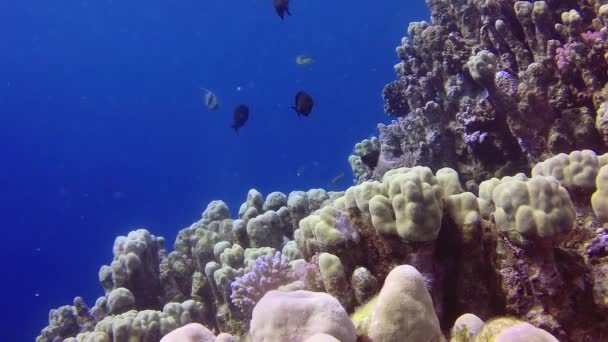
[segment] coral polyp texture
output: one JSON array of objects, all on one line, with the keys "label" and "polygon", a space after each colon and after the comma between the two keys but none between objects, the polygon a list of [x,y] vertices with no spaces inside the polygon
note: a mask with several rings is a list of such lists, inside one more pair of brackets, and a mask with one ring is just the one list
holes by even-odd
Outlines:
[{"label": "coral polyp texture", "polygon": [[178,232],[171,250],[165,247],[165,240],[142,228],[114,240],[113,259],[98,272],[103,294],[90,309],[79,296],[71,304],[50,311],[48,323],[36,341],[171,341],[195,339],[206,341],[463,341],[605,341],[608,335],[608,91],[607,43],[608,5],[603,1],[428,0],[432,22],[412,23],[397,52],[401,62],[395,66],[399,78],[384,88],[385,110],[396,118],[390,125],[379,124],[379,136],[359,142],[349,160],[357,183],[341,192],[328,192],[322,189],[264,194],[252,188],[234,218],[225,201],[211,201],[199,220]]}]

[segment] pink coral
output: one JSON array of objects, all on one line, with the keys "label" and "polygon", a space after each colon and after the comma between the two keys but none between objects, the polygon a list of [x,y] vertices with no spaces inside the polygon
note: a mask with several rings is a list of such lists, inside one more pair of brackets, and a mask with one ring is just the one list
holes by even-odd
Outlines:
[{"label": "pink coral", "polygon": [[315,254],[311,259],[311,261],[306,263],[300,267],[296,273],[296,277],[303,282],[305,289],[312,291],[320,291],[324,290],[323,282],[321,276],[318,264],[318,254]]},{"label": "pink coral", "polygon": [[580,35],[582,40],[585,44],[594,46],[595,47],[601,47],[601,44],[602,46],[604,42],[604,38],[603,36],[600,32],[596,31],[588,31],[586,32],[585,32]]},{"label": "pink coral", "polygon": [[556,52],[557,52],[555,57],[557,66],[560,72],[565,72],[573,67],[575,61],[576,55],[574,48],[574,43],[566,43],[563,47],[559,47]]}]

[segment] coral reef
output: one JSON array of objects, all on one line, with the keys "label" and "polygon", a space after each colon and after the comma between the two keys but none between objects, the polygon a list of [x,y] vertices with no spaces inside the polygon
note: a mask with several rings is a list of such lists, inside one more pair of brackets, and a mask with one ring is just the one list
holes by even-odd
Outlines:
[{"label": "coral reef", "polygon": [[533,164],[559,153],[580,149],[591,149],[599,153],[608,151],[606,96],[608,37],[606,25],[606,4],[602,1],[527,1],[427,0],[431,13],[431,22],[410,23],[407,34],[396,51],[401,62],[394,67],[399,78],[384,88],[385,111],[396,118],[392,123],[379,125],[380,154],[375,168],[363,167],[352,155],[349,159],[357,181],[380,179],[387,170],[402,166],[424,165],[436,169],[447,165],[459,172],[467,190],[474,191],[482,180],[528,171]]},{"label": "coral reef", "polygon": [[171,253],[164,248],[164,240],[141,228],[115,240],[113,261],[98,272],[104,293],[90,310],[79,296],[72,305],[53,310],[37,341],[164,341],[196,339],[222,341],[399,341],[406,337],[419,341],[601,341],[608,335],[608,159],[607,39],[608,5],[603,1],[581,0],[562,1],[428,0],[432,15],[431,22],[412,23],[397,53],[402,62],[394,67],[400,78],[384,88],[385,112],[397,117],[390,125],[379,124],[379,136],[359,142],[349,160],[357,183],[340,193],[316,189],[264,195],[252,188],[234,219],[224,201],[211,201],[198,221],[178,233]]},{"label": "coral reef", "polygon": [[[228,217],[224,202],[213,201],[204,212],[202,220],[179,232],[173,251],[167,255],[159,239],[142,229],[116,239],[114,262],[100,278],[103,289],[109,290],[90,310],[79,297],[72,305],[50,311],[49,323],[37,341],[71,340],[78,341],[136,339],[155,342],[173,330],[194,322],[209,328],[205,336],[230,339],[251,338],[255,341],[290,336],[302,342],[320,333],[323,339],[393,341],[408,335],[417,340],[440,341],[448,331],[453,341],[525,340],[533,337],[543,341],[601,340],[608,332],[608,269],[608,235],[602,225],[605,220],[604,187],[608,154],[598,155],[589,150],[557,155],[535,165],[530,178],[524,174],[486,180],[479,185],[479,196],[463,190],[457,171],[445,167],[433,173],[428,167],[399,168],[389,171],[378,181],[368,181],[350,187],[343,193],[329,196],[317,190],[296,195],[308,201],[307,214],[293,231],[293,215],[301,215],[303,211],[269,205],[257,191],[250,191],[244,212],[251,212],[235,220]],[[243,228],[258,217],[258,229],[273,232],[258,235],[263,246],[239,245],[248,241],[250,233],[241,238]],[[132,283],[139,271],[152,276],[153,285]],[[290,310],[304,321],[278,322]],[[289,205],[284,196],[272,195],[280,205]],[[148,300],[149,288],[160,295],[159,299]],[[280,234],[284,242],[278,243],[267,234]],[[185,333],[201,333],[188,328]],[[276,214],[278,219],[265,219]]]}]

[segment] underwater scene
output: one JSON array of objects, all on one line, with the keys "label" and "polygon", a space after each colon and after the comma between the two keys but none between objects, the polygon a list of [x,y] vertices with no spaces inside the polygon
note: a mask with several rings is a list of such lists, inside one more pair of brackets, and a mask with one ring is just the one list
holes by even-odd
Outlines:
[{"label": "underwater scene", "polygon": [[1,341],[76,342],[483,342],[608,341],[608,0],[386,0],[382,1],[260,0],[43,1],[25,0],[0,4],[0,208],[3,220]]}]

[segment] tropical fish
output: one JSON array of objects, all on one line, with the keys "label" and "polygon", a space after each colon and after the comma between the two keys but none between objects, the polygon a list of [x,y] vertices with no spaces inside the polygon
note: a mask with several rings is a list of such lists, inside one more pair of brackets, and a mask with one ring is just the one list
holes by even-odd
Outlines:
[{"label": "tropical fish", "polygon": [[289,10],[289,0],[273,0],[273,5],[277,13],[281,18],[282,19],[284,19],[284,14],[286,13],[290,16],[292,15],[291,14]]},{"label": "tropical fish", "polygon": [[248,106],[244,104],[240,104],[234,109],[233,116],[233,123],[231,127],[238,133],[238,129],[244,126],[248,119],[249,115],[249,110]]},{"label": "tropical fish", "polygon": [[337,175],[333,178],[332,179],[330,183],[331,183],[331,185],[335,186],[341,183],[344,178],[345,174],[346,173],[342,172],[341,173]]},{"label": "tropical fish", "polygon": [[372,170],[376,168],[380,154],[380,150],[373,150],[373,151],[365,155],[361,156],[361,158],[362,162]]},{"label": "tropical fish", "polygon": [[295,97],[295,106],[290,107],[295,110],[299,116],[301,115],[308,116],[312,110],[314,102],[311,96],[307,93],[303,91],[298,91]]},{"label": "tropical fish", "polygon": [[314,61],[312,57],[305,55],[298,55],[296,58],[296,64],[301,65],[308,65],[313,63]]},{"label": "tropical fish", "polygon": [[216,94],[211,91],[205,88],[201,88],[204,92],[204,101],[205,105],[208,109],[213,110],[217,109],[219,106],[218,100]]}]

